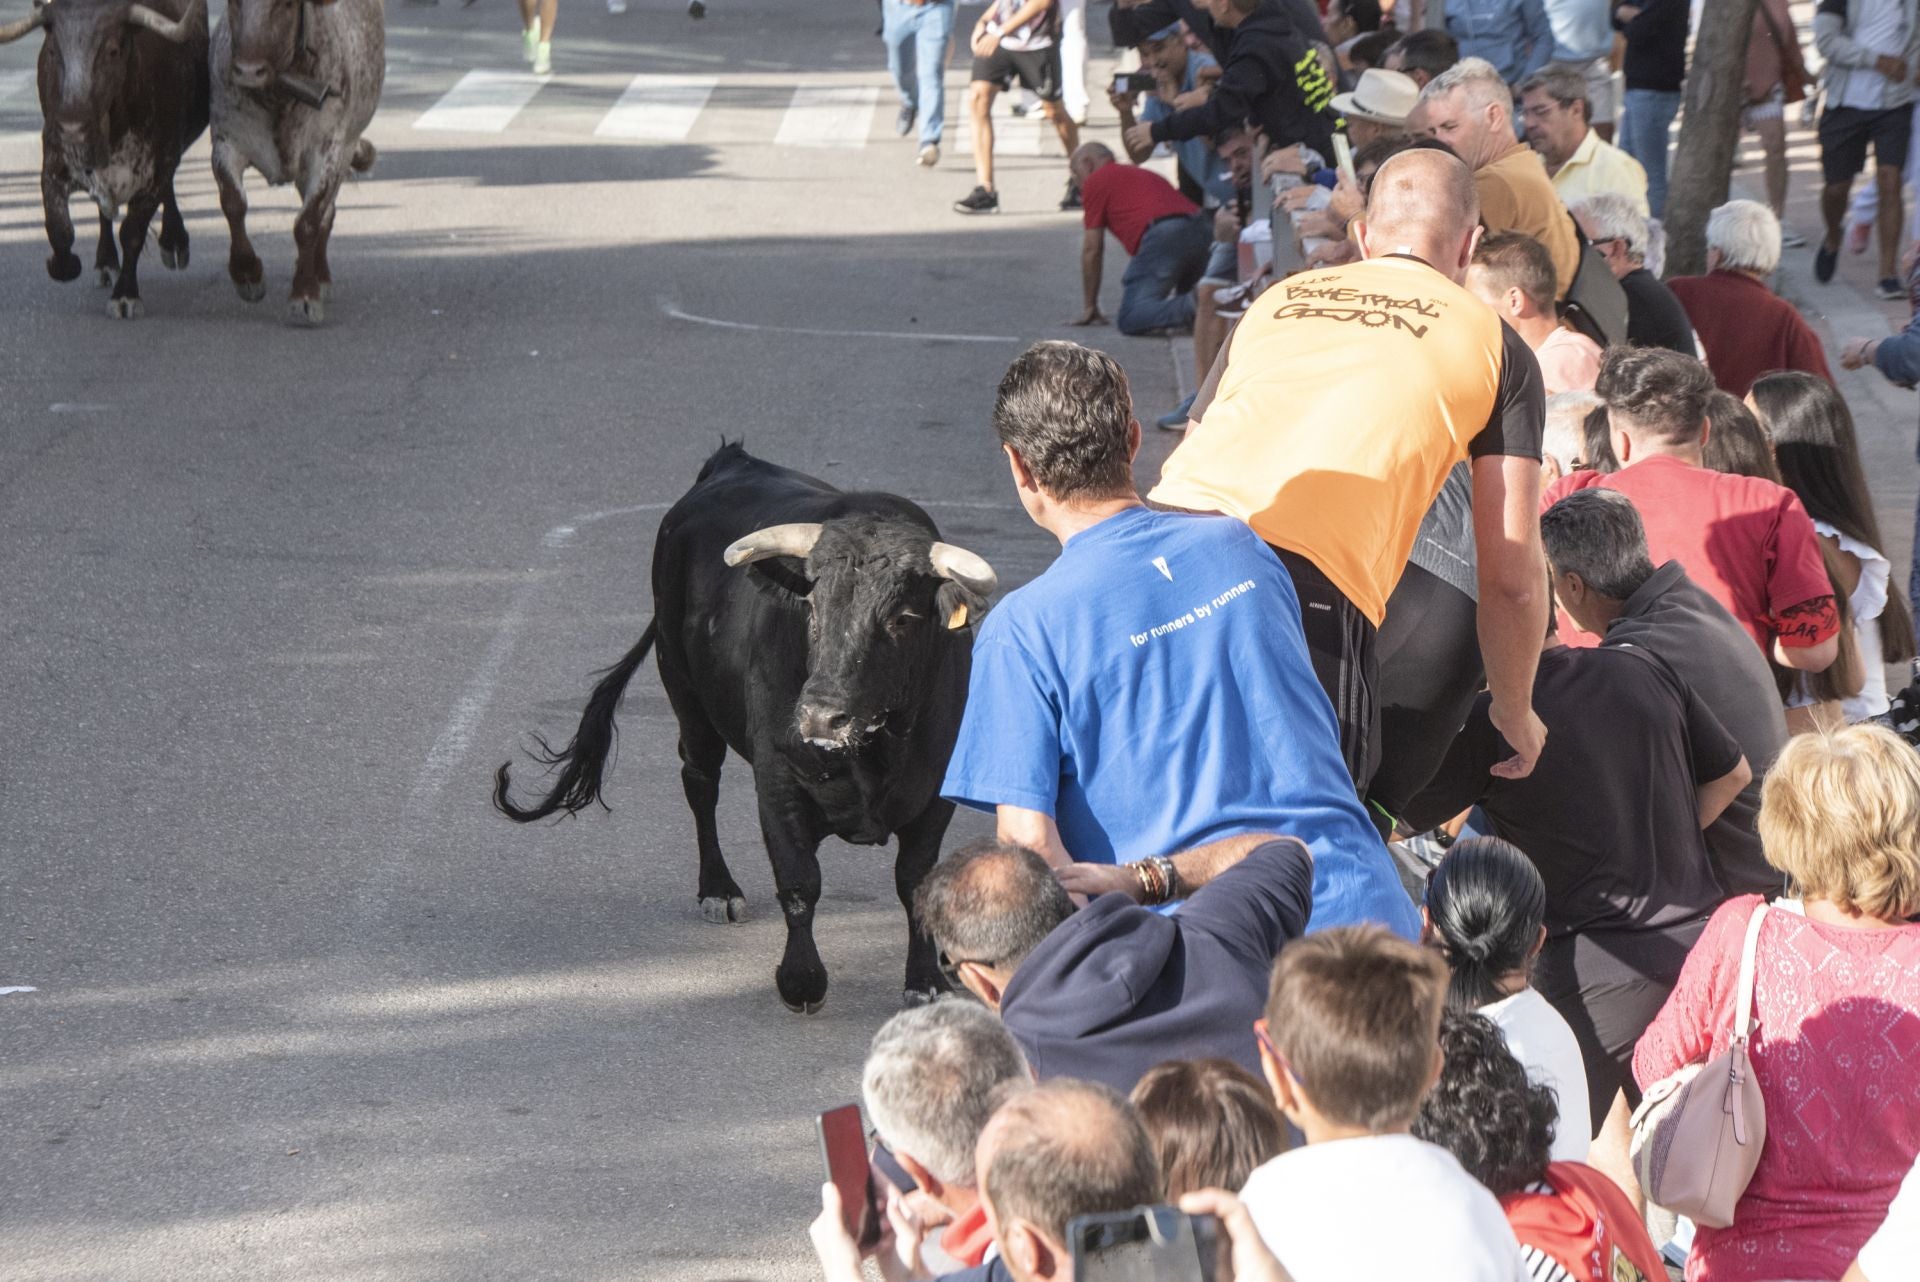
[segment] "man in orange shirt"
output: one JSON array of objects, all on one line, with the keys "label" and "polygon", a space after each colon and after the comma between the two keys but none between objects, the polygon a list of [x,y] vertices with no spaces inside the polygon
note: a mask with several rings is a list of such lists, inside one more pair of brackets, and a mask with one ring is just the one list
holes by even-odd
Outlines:
[{"label": "man in orange shirt", "polygon": [[1546,620],[1545,571],[1538,530],[1539,444],[1545,405],[1537,362],[1523,340],[1461,285],[1480,235],[1473,173],[1456,156],[1421,149],[1394,156],[1376,174],[1365,213],[1354,223],[1363,262],[1289,277],[1263,295],[1235,330],[1216,380],[1196,402],[1192,425],[1149,498],[1162,506],[1235,515],[1275,548],[1294,580],[1316,675],[1332,700],[1349,768],[1363,793],[1379,757],[1376,634],[1424,517],[1453,466],[1470,459],[1480,647],[1493,697],[1492,718],[1514,754],[1495,769],[1504,777],[1525,777],[1544,745],[1546,731],[1531,709],[1531,691]]}]

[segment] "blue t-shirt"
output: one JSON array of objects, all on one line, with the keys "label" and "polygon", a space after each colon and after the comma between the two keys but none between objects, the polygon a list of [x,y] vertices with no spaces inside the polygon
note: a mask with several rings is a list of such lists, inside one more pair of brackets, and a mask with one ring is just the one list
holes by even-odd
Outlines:
[{"label": "blue t-shirt", "polygon": [[[1184,141],[1165,144],[1173,150],[1182,171],[1206,192],[1212,205],[1232,208],[1237,194],[1227,165],[1215,152],[1208,137],[1201,135]],[[1138,117],[1141,123],[1154,124],[1175,114],[1172,106],[1152,92],[1144,97]],[[1181,93],[1191,92],[1197,86],[1197,71],[1218,65],[1210,55],[1190,50],[1180,89]]]},{"label": "blue t-shirt", "polygon": [[1071,538],[1055,563],[1034,581],[1008,595],[984,620],[974,645],[968,706],[941,792],[957,802],[985,810],[1004,804],[1051,815],[1074,860],[1107,863],[1168,854],[1238,834],[1265,831],[1298,837],[1315,855],[1313,929],[1372,920],[1417,937],[1418,918],[1344,768],[1332,706],[1315,677],[1302,633],[1297,597],[1283,564],[1247,526],[1232,518],[1157,512],[1141,507],[1126,510]]}]

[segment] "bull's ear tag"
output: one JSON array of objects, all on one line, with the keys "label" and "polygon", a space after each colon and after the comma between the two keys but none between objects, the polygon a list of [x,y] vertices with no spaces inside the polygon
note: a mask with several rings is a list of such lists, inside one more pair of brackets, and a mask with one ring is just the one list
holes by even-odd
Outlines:
[{"label": "bull's ear tag", "polygon": [[969,608],[965,601],[959,601],[948,617],[946,627],[950,630],[957,630],[966,626],[969,619]]}]

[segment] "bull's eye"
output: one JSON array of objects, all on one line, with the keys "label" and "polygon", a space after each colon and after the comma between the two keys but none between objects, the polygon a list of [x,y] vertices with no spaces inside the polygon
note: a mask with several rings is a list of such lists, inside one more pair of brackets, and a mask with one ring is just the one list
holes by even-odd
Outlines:
[{"label": "bull's eye", "polygon": [[910,630],[914,623],[920,620],[923,616],[913,610],[907,609],[894,614],[888,621],[886,626],[890,634],[896,637],[904,635]]}]

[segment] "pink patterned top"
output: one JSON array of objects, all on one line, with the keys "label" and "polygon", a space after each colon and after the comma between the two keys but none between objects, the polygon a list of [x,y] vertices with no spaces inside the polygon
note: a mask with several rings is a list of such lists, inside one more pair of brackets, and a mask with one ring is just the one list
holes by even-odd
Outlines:
[{"label": "pink patterned top", "polygon": [[[1767,1137],[1757,1168],[1729,1230],[1699,1229],[1687,1270],[1688,1282],[1778,1282],[1782,1279],[1839,1278],[1881,1221],[1920,1148],[1920,924],[1886,929],[1833,927],[1775,910],[1760,929],[1756,967],[1752,1060],[1766,1103]],[[1675,989],[1635,1049],[1634,1074],[1642,1087],[1724,1050],[1729,1044],[1742,941],[1757,896],[1741,896],[1718,908],[1685,963]]]}]

